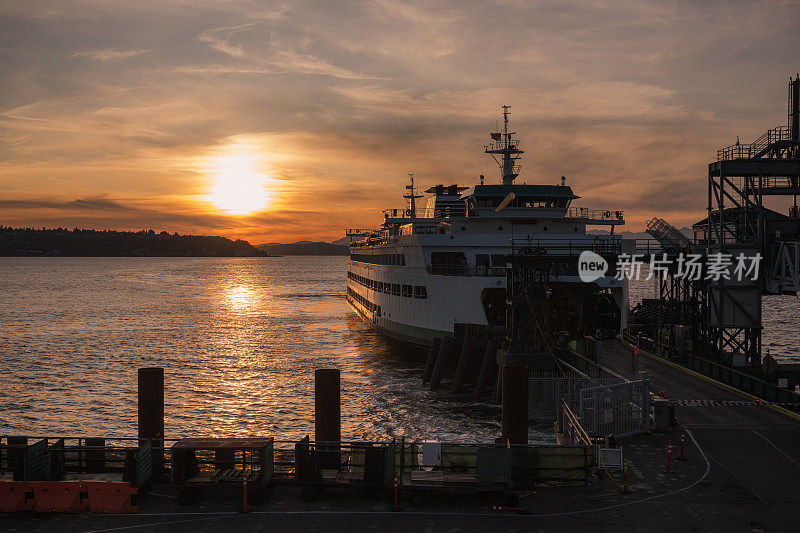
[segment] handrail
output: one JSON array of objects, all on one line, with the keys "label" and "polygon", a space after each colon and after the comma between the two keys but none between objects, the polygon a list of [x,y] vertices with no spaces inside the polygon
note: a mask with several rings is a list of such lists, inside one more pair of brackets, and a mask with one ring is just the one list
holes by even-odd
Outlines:
[{"label": "handrail", "polygon": [[778,142],[787,141],[791,141],[791,130],[786,126],[779,126],[768,130],[764,133],[752,143],[748,144],[739,143],[722,148],[717,151],[717,161],[726,161],[738,159],[751,159],[760,157],[769,146]]},{"label": "handrail", "polygon": [[576,415],[572,411],[566,401],[562,399],[562,405],[563,413],[565,414],[570,426],[576,430],[578,441],[588,446],[592,446],[591,440],[588,434],[582,426],[580,421]]},{"label": "handrail", "polygon": [[[657,357],[675,362],[689,369],[700,373],[745,392],[769,400],[765,391],[770,390],[774,396],[784,395],[800,406],[800,394],[789,389],[783,388],[758,377],[731,367],[695,354],[687,353],[680,354],[687,359],[688,364],[681,363],[663,355],[658,355],[658,341],[641,336],[639,345],[640,350],[644,350],[646,345],[653,350],[652,354]],[[626,329],[623,333],[623,340],[632,346],[636,345],[636,337]],[[758,395],[754,390],[754,384],[758,384],[761,389],[762,395]],[[736,383],[743,386],[738,386],[732,382],[731,376],[737,376]],[[721,379],[723,372],[728,374],[728,380]],[[710,371],[711,367],[716,369],[716,378]],[[703,371],[702,365],[708,366],[709,372]],[[748,389],[743,388],[744,383],[750,384]]]}]

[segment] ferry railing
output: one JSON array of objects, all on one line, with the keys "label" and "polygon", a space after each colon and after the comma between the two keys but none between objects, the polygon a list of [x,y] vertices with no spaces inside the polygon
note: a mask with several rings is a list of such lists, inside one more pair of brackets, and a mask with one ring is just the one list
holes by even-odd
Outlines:
[{"label": "ferry railing", "polygon": [[368,236],[376,233],[377,230],[373,229],[353,228],[348,228],[344,231],[346,236]]},{"label": "ferry railing", "polygon": [[599,220],[620,221],[624,220],[624,210],[616,210],[590,209],[582,207],[570,207],[567,211],[567,218],[581,218],[593,220]]},{"label": "ferry railing", "polygon": [[584,251],[591,251],[601,255],[619,255],[622,250],[622,241],[618,239],[601,238],[565,239],[547,239],[514,237],[510,240],[513,253],[524,255],[579,255]]},{"label": "ferry railing", "polygon": [[485,150],[495,151],[498,150],[503,150],[510,147],[518,148],[520,140],[509,140],[505,140],[493,141],[485,145]]},{"label": "ferry railing", "polygon": [[[393,208],[391,209],[386,209],[382,210],[385,219],[405,219],[410,220],[424,218],[434,218],[434,209],[424,208],[415,208],[415,217],[412,219],[410,208]],[[444,210],[440,208],[439,211]]]}]

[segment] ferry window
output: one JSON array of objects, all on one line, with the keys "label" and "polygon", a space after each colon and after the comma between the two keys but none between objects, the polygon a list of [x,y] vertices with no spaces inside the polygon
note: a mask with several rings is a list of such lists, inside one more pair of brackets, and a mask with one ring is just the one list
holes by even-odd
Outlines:
[{"label": "ferry window", "polygon": [[395,295],[400,295],[400,285],[398,284],[391,284],[392,289],[391,290],[392,294]]},{"label": "ferry window", "polygon": [[476,254],[475,257],[475,262],[476,266],[490,266],[490,261],[489,257],[491,257],[487,254]]},{"label": "ferry window", "polygon": [[460,252],[431,252],[431,263],[434,265],[446,265],[465,266],[467,265],[465,253]]},{"label": "ferry window", "polygon": [[503,254],[492,254],[491,257],[491,265],[494,267],[505,267],[505,255]]},{"label": "ferry window", "polygon": [[503,226],[501,225],[498,226],[498,231],[503,231]]},{"label": "ferry window", "polygon": [[422,286],[414,286],[414,297],[417,298],[423,299],[427,299],[427,294],[426,287]]},{"label": "ferry window", "polygon": [[413,296],[413,287],[410,285],[402,285],[402,296],[405,297],[409,297],[409,298]]},{"label": "ferry window", "polygon": [[377,291],[379,292],[383,292],[383,282],[379,282],[381,281],[377,282]]}]

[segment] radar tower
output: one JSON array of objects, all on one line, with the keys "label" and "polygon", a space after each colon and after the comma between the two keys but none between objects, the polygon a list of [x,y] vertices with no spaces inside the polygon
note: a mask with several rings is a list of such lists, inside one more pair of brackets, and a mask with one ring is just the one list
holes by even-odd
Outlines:
[{"label": "radar tower", "polygon": [[[516,163],[521,157],[519,155],[525,152],[519,149],[519,141],[511,138],[517,133],[508,131],[509,115],[509,110],[511,106],[503,105],[504,127],[503,131],[490,134],[493,141],[488,145],[485,146],[485,153],[490,154],[499,166],[503,185],[513,185],[515,179],[519,174],[520,167]],[[498,159],[499,154],[502,158]]]},{"label": "radar tower", "polygon": [[422,198],[422,195],[415,194],[415,190],[414,173],[409,173],[410,180],[410,184],[405,187],[409,192],[409,193],[403,196],[403,197],[409,201],[409,205],[408,214],[412,219],[416,219],[416,199]]}]

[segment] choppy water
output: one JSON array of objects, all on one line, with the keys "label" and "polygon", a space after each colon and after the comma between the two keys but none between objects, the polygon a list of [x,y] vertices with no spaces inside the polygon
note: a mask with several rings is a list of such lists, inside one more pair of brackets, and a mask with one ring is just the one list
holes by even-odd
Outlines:
[{"label": "choppy water", "polygon": [[450,400],[446,393],[429,393],[420,383],[426,354],[372,332],[352,312],[344,299],[346,257],[288,257],[274,258],[0,258],[0,433],[135,436],[137,367],[164,366],[166,374],[166,431],[168,438],[189,435],[258,435],[298,438],[313,431],[313,375],[316,368],[333,366],[342,370],[343,437],[348,438],[384,438],[388,436],[469,441],[491,441],[500,433],[498,407]]}]

